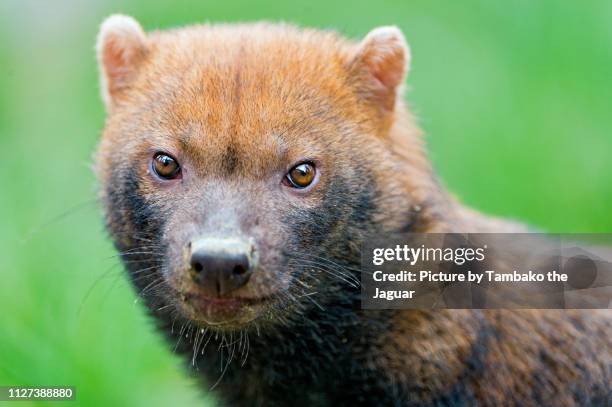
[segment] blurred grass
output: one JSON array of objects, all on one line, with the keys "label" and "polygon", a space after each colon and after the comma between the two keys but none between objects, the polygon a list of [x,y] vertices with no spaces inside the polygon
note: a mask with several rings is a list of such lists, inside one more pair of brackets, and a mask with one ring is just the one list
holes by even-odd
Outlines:
[{"label": "blurred grass", "polygon": [[396,24],[403,29],[412,47],[413,58],[408,97],[425,129],[433,160],[445,183],[465,202],[486,212],[513,217],[554,232],[612,232],[612,102],[612,3],[602,0],[585,3],[549,1],[465,2],[392,1],[337,3],[317,0],[302,4],[273,1],[176,2],[121,1],[93,2],[21,2],[16,0],[0,3],[0,221],[0,385],[76,385],[81,405],[185,405],[201,398],[197,388],[153,329],[124,279],[104,230],[95,200],[95,181],[89,166],[105,116],[99,98],[93,46],[97,28],[104,16],[117,11],[134,15],[148,30],[205,21],[282,20],[337,30],[354,37],[362,36],[375,25]]}]

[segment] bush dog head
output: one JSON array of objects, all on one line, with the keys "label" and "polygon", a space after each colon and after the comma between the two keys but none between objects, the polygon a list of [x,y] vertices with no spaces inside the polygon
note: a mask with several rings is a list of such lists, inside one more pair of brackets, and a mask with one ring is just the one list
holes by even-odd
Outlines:
[{"label": "bush dog head", "polygon": [[353,43],[331,33],[270,24],[205,25],[148,34],[130,17],[116,15],[107,19],[100,29],[97,46],[102,92],[108,115],[97,157],[97,170],[109,230],[137,288],[151,307],[207,327],[226,330],[284,323],[312,308],[356,290],[356,267],[360,261],[359,246],[368,235],[412,229],[432,229],[435,183],[423,152],[418,132],[402,105],[401,91],[411,57],[402,33],[395,27],[380,27],[370,32],[361,42]]}]

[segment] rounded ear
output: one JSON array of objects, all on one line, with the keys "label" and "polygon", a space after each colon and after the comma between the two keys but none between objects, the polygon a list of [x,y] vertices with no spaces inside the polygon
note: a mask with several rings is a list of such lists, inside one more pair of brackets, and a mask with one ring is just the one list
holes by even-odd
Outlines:
[{"label": "rounded ear", "polygon": [[146,54],[147,49],[145,33],[139,23],[131,17],[122,15],[112,15],[103,22],[98,34],[96,49],[100,73],[100,82],[102,97],[108,110],[110,110],[114,103],[130,85],[137,75],[141,64]]},{"label": "rounded ear", "polygon": [[394,26],[385,26],[376,28],[369,32],[359,45],[357,51],[350,61],[350,67],[353,74],[357,76],[358,91],[363,97],[377,105],[385,114],[394,110],[399,87],[403,83],[409,68],[410,52],[408,45],[400,29]]}]

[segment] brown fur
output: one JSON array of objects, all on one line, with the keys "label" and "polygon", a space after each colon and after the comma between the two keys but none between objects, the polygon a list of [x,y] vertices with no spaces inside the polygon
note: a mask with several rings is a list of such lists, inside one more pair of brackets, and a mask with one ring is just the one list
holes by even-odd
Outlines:
[{"label": "brown fur", "polygon": [[[523,226],[488,218],[460,206],[439,184],[427,159],[421,134],[401,99],[401,86],[410,56],[402,38],[379,36],[356,44],[331,33],[273,24],[209,25],[145,34],[129,24],[122,31],[110,26],[102,29],[99,43],[103,88],[109,114],[97,157],[97,170],[111,232],[119,248],[133,248],[141,232],[128,206],[113,206],[118,197],[111,188],[134,169],[141,199],[164,214],[164,238],[168,238],[167,269],[181,269],[183,243],[191,235],[213,230],[246,230],[260,241],[263,268],[248,285],[234,294],[248,299],[275,295],[291,286],[291,277],[280,275],[274,266],[284,256],[279,248],[290,236],[275,216],[289,206],[300,212],[321,207],[336,177],[358,185],[371,177],[377,196],[371,222],[380,231],[407,229],[419,232],[508,232],[524,230]],[[368,334],[366,343],[348,342],[345,346],[357,368],[374,372],[397,393],[396,404],[556,405],[561,406],[609,402],[611,313],[604,311],[407,311],[371,312],[356,310],[357,317],[369,320],[389,319],[388,329]],[[281,195],[270,191],[290,164],[303,158],[317,159],[322,175],[318,187],[306,196]],[[159,184],[148,175],[150,154],[159,149],[172,152],[184,165],[192,180],[178,196],[171,187]],[[282,379],[267,379],[253,361],[252,371],[247,367],[233,387],[220,387],[225,394],[240,393],[242,404],[272,404],[270,383],[281,383]],[[343,239],[353,253],[365,232],[357,229],[342,212],[329,229],[326,239]],[[246,322],[267,317],[272,326],[290,316],[268,310],[266,317],[257,310],[243,316]],[[191,289],[178,273],[168,276],[169,284],[179,291]],[[197,314],[174,299],[165,298],[189,318],[197,319]],[[329,257],[338,256],[340,247],[327,248]],[[287,358],[284,376],[292,369],[292,360]],[[299,388],[308,384],[297,382],[286,385]],[[236,226],[228,225],[228,219],[236,218]],[[202,199],[210,199],[208,206],[201,206]],[[314,378],[318,390],[326,388]]]}]

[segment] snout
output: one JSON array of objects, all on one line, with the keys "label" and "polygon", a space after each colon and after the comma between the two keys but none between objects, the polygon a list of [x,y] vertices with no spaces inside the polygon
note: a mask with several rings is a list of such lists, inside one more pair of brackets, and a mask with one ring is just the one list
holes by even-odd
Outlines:
[{"label": "snout", "polygon": [[191,242],[189,255],[190,277],[199,287],[206,296],[213,298],[223,297],[247,284],[255,266],[255,250],[253,244],[246,240],[238,238],[200,238]]}]

